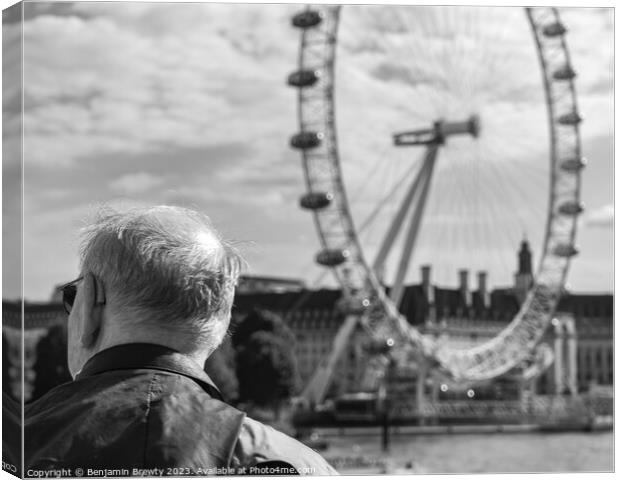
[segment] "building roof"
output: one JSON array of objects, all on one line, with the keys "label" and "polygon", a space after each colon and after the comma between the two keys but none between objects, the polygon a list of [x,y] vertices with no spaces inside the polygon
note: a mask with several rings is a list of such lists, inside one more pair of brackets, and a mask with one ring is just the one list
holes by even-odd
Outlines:
[{"label": "building roof", "polygon": [[[502,321],[510,321],[519,310],[519,303],[511,288],[495,289],[489,293],[489,305],[485,308],[482,297],[478,291],[471,291],[471,306],[467,306],[459,289],[449,289],[432,286],[435,302],[435,310],[437,318],[456,316],[481,320]],[[316,290],[300,289],[302,290],[279,292],[238,292],[234,299],[233,314],[242,315],[254,308],[264,308],[283,314],[295,311],[324,311],[334,312],[334,316],[339,317],[336,307],[341,294],[339,289],[324,289]],[[613,294],[577,294],[567,293],[559,302],[558,311],[572,312],[578,318],[613,318]],[[24,328],[42,328],[67,321],[61,302],[41,303],[27,303],[23,304],[26,318]],[[423,324],[430,311],[429,303],[424,294],[423,286],[419,284],[405,287],[400,311],[413,326]],[[2,323],[4,327],[21,328],[21,302],[3,301]]]},{"label": "building roof", "polygon": [[[66,321],[67,316],[61,303],[54,302],[46,303],[34,303],[24,302],[24,316],[23,329],[49,328],[54,325],[61,324]],[[2,326],[15,329],[22,329],[22,305],[20,301],[2,301]]]}]

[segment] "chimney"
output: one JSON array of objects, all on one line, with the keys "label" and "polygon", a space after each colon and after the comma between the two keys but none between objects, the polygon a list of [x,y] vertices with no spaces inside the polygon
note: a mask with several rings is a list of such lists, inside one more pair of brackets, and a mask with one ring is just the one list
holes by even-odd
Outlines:
[{"label": "chimney", "polygon": [[421,267],[422,285],[423,293],[428,303],[428,315],[426,321],[434,323],[436,319],[435,301],[434,294],[434,290],[431,284],[431,265],[422,265]]},{"label": "chimney", "polygon": [[431,291],[431,283],[430,279],[431,275],[431,265],[422,265],[421,268],[422,284],[424,295],[428,300],[431,294],[430,289]]},{"label": "chimney", "polygon": [[483,303],[484,308],[489,308],[489,301],[487,289],[487,271],[478,271],[478,293]]},{"label": "chimney", "polygon": [[467,269],[462,269],[458,271],[459,275],[459,289],[464,303],[468,308],[471,304],[471,301],[469,292],[468,283],[468,273],[469,273]]}]

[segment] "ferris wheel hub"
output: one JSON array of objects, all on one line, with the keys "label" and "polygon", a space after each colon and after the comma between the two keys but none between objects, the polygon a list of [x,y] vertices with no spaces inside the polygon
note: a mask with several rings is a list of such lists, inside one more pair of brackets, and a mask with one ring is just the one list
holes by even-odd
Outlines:
[{"label": "ferris wheel hub", "polygon": [[442,119],[435,121],[431,129],[422,129],[398,133],[393,135],[394,143],[397,146],[424,145],[443,145],[449,136],[464,135],[470,135],[474,138],[478,137],[480,133],[480,119],[477,114],[473,114],[467,119],[463,121],[454,121],[450,122]]}]

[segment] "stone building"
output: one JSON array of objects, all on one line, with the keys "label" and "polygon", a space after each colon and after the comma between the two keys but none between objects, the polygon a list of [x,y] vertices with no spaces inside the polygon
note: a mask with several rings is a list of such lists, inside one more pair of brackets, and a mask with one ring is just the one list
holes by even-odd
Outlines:
[{"label": "stone building", "polygon": [[[420,283],[406,286],[400,310],[409,322],[427,333],[450,336],[451,342],[466,347],[493,337],[513,319],[532,281],[531,254],[528,243],[524,239],[518,253],[518,265],[513,286],[488,290],[486,272],[477,272],[477,284],[471,289],[468,270],[457,271],[457,287],[447,288],[432,284],[432,269],[429,265],[421,267]],[[613,294],[578,294],[566,292],[559,303],[557,316],[562,328],[552,325],[544,338],[556,351],[556,358],[562,358],[538,380],[537,389],[542,393],[565,393],[566,389],[584,391],[595,385],[611,385],[613,381]],[[308,382],[318,365],[331,351],[333,340],[345,317],[336,309],[341,291],[333,289],[307,290],[300,281],[267,277],[248,278],[236,294],[233,311],[233,323],[254,308],[263,308],[280,315],[296,336],[295,348],[302,384]],[[50,327],[67,321],[58,299],[49,303],[24,305],[25,351],[24,356],[27,382],[32,379],[36,345]],[[336,368],[331,394],[357,390],[366,361],[364,345],[367,340],[363,332],[357,331]],[[21,303],[3,302],[3,338],[8,343],[13,373],[19,372],[21,321]],[[11,380],[15,394],[21,389],[18,376]],[[30,393],[26,385],[25,400],[29,399]]]},{"label": "stone building", "polygon": [[[469,272],[464,269],[457,271],[457,288],[447,288],[432,284],[432,268],[428,265],[421,266],[420,283],[406,286],[400,308],[401,312],[411,324],[428,334],[449,336],[451,345],[469,347],[493,338],[515,317],[533,281],[532,254],[527,240],[523,240],[517,253],[517,266],[513,286],[489,290],[487,272],[477,272],[477,284],[472,288],[469,282]],[[535,390],[544,394],[586,391],[593,385],[611,385],[613,381],[613,294],[578,294],[566,292],[559,303],[554,324],[550,327],[543,340],[553,348],[557,360],[553,366],[539,378]],[[312,291],[303,289],[274,294],[256,291],[251,294],[236,296],[234,316],[239,318],[254,306],[267,309],[280,315],[296,335],[297,342],[295,347],[302,383],[308,382],[319,364],[330,352],[333,339],[345,317],[335,308],[341,293],[337,290],[320,290]],[[363,332],[357,331],[338,365],[334,375],[335,383],[330,393],[353,391],[358,387],[365,362],[364,345],[366,339]]]}]

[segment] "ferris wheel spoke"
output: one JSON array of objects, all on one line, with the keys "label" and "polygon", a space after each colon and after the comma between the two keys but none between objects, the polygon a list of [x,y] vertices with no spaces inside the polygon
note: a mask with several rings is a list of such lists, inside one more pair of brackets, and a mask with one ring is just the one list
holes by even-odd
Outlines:
[{"label": "ferris wheel spoke", "polygon": [[359,230],[360,233],[366,231],[386,205],[396,196],[397,196],[401,189],[409,178],[411,173],[416,169],[417,165],[415,163],[412,168],[408,171],[406,175],[401,178],[392,188],[388,189],[388,193],[382,198],[371,212],[360,225]]},{"label": "ferris wheel spoke", "polygon": [[[539,203],[531,201],[532,197],[536,198],[537,195],[532,196],[532,191],[537,191],[542,192],[543,188],[540,186],[536,189],[536,182],[532,182],[529,191],[526,191],[523,184],[513,181],[517,172],[510,169],[500,169],[499,166],[489,162],[488,169],[489,173],[492,178],[489,183],[502,186],[502,192],[498,193],[509,202],[512,197],[516,199],[507,204],[511,207],[510,214],[516,216],[520,219],[520,223],[527,225],[526,216],[521,212],[528,211],[530,216],[536,216],[537,212],[547,212]],[[541,200],[547,202],[546,198],[538,196]],[[537,179],[537,176],[532,177]],[[548,186],[544,185],[545,189]]]},{"label": "ferris wheel spoke", "polygon": [[[433,55],[420,58],[420,52],[424,52],[426,47],[422,42],[423,37],[429,38],[429,32],[427,28],[428,23],[424,22],[414,24],[411,16],[402,14],[397,16],[399,22],[404,25],[406,31],[411,32],[412,36],[413,42],[408,42],[404,45],[408,50],[408,54],[406,58],[411,59],[404,65],[411,65],[409,69],[415,79],[416,72],[422,72],[425,78],[421,86],[425,93],[418,93],[418,97],[426,96],[431,105],[431,114],[435,117],[440,110],[441,100],[434,89],[429,92],[428,87],[431,81],[437,84],[445,84],[445,66],[441,61],[439,55]],[[436,17],[431,10],[425,8],[426,15],[425,18],[430,18],[432,23],[436,22]],[[424,34],[423,36],[419,34],[421,29]],[[419,92],[420,88],[415,89]]]}]

